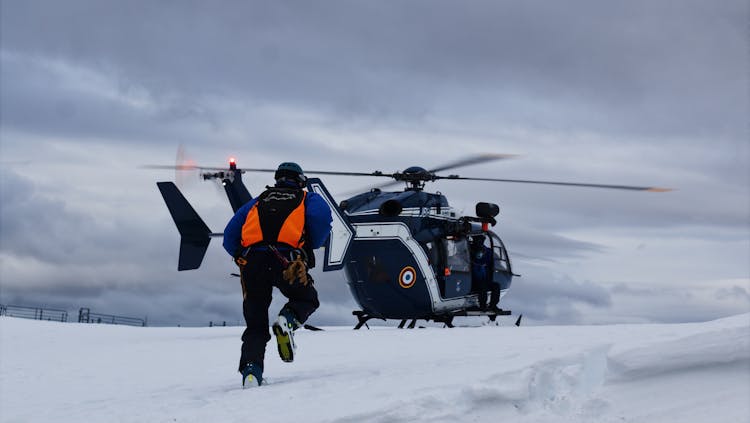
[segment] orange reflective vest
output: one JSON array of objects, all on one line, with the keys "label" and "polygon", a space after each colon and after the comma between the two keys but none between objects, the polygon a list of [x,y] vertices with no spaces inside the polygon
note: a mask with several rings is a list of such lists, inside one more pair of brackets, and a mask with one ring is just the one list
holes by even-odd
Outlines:
[{"label": "orange reflective vest", "polygon": [[306,196],[306,192],[302,190],[282,188],[270,188],[259,196],[257,202],[249,211],[241,232],[241,243],[243,247],[247,247],[262,243],[269,244],[283,243],[293,248],[300,248],[304,243],[305,207],[304,200]]}]

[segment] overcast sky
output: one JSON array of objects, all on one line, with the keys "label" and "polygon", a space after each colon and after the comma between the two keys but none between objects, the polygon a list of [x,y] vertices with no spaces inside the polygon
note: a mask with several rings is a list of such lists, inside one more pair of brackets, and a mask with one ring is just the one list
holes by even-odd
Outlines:
[{"label": "overcast sky", "polygon": [[[147,317],[151,324],[205,325],[210,321],[241,322],[241,292],[231,261],[215,239],[199,271],[176,272],[179,237],[154,182],[178,178],[175,172],[138,169],[143,164],[174,164],[179,145],[201,166],[223,166],[232,155],[245,167],[271,167],[291,159],[306,168],[348,171],[397,171],[416,164],[429,168],[468,155],[487,152],[519,154],[518,158],[451,171],[466,176],[665,186],[677,189],[665,194],[479,182],[445,181],[428,186],[447,195],[453,207],[470,214],[476,201],[498,202],[502,213],[496,229],[507,245],[519,277],[501,305],[537,323],[681,322],[710,319],[750,311],[749,3],[745,0],[625,1],[342,1],[54,1],[0,0],[0,303],[65,308],[75,315],[80,306],[102,313]],[[314,324],[350,324],[355,305],[341,273],[315,273],[323,306],[309,321]],[[220,189],[191,175],[180,175],[182,190],[214,232],[222,231],[232,212]],[[334,194],[350,192],[382,181],[368,178],[326,177],[325,182]],[[272,181],[267,173],[244,176],[254,196]]]}]

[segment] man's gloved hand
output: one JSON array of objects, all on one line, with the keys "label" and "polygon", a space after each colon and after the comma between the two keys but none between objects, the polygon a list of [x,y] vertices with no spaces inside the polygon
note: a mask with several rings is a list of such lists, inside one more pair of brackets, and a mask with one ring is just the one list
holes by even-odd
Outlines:
[{"label": "man's gloved hand", "polygon": [[234,262],[241,268],[242,268],[247,264],[247,260],[243,257],[241,256],[239,256],[234,258]]},{"label": "man's gloved hand", "polygon": [[308,280],[306,256],[302,250],[295,250],[296,257],[283,272],[284,279],[291,285],[297,280],[305,286],[308,284]]},{"label": "man's gloved hand", "polygon": [[247,264],[247,260],[244,256],[244,252],[245,252],[241,247],[234,255],[233,257],[233,261],[238,265],[238,267],[242,268]]}]

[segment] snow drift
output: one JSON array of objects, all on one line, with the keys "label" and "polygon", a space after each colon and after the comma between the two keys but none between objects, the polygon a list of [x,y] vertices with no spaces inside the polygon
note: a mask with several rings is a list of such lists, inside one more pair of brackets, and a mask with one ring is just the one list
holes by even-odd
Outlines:
[{"label": "snow drift", "polygon": [[242,391],[236,369],[242,328],[145,328],[32,321],[0,317],[0,421],[5,422],[106,422],[246,422],[250,421],[349,422],[473,421],[554,422],[750,422],[750,313],[706,323],[657,325],[501,327],[401,329],[389,328],[355,331],[345,328],[331,328],[324,332],[298,331],[298,359],[292,364],[280,362],[273,344],[269,344],[266,361],[267,386]]}]

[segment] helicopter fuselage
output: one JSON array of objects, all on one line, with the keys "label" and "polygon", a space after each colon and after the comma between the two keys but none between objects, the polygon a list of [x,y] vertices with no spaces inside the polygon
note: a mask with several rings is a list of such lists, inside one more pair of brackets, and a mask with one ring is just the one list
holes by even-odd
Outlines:
[{"label": "helicopter fuselage", "polygon": [[431,319],[453,315],[457,312],[475,308],[479,305],[477,287],[472,285],[471,264],[468,240],[472,235],[485,234],[495,262],[493,280],[500,285],[502,296],[509,289],[513,275],[505,248],[498,236],[489,230],[483,231],[480,225],[469,222],[457,214],[442,194],[413,190],[398,192],[373,191],[353,197],[341,203],[340,207],[355,231],[344,266],[344,270],[352,295],[365,313],[373,317],[388,319]]}]

